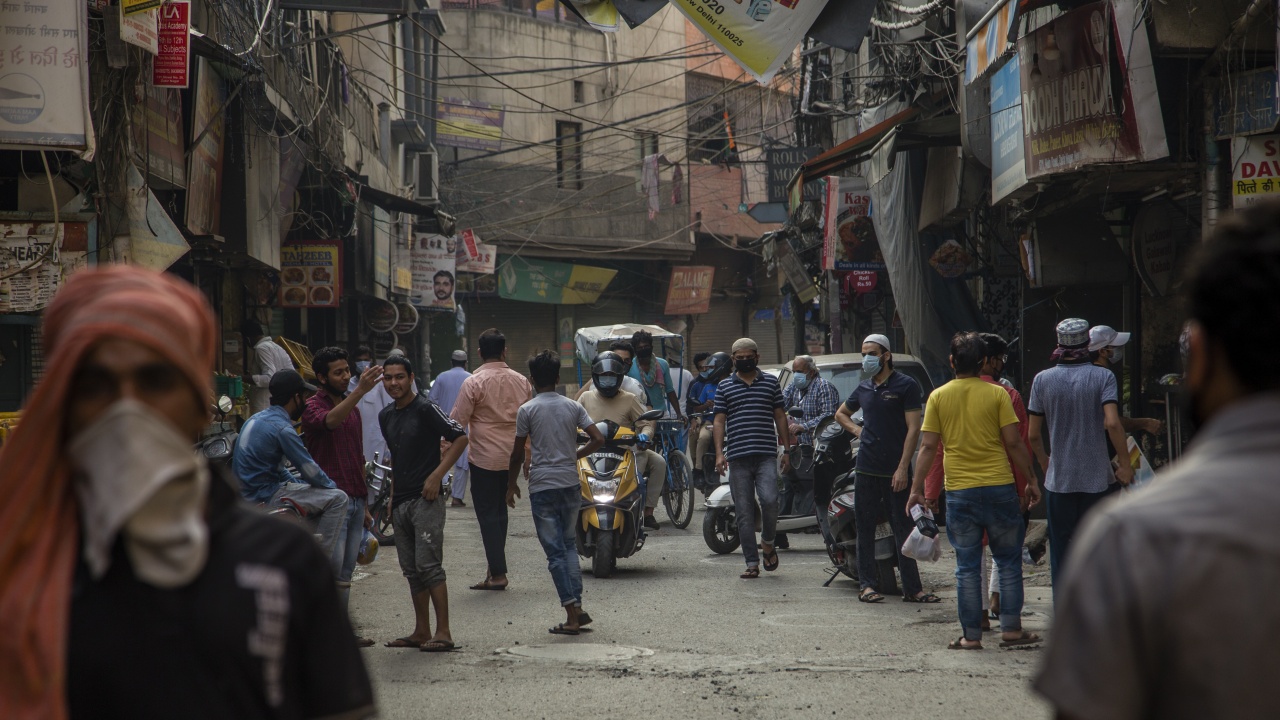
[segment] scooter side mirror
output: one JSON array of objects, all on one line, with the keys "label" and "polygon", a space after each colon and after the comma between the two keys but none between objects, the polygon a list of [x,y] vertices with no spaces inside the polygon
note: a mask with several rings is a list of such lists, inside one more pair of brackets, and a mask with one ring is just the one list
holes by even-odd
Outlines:
[{"label": "scooter side mirror", "polygon": [[224,415],[230,412],[233,408],[233,401],[227,395],[223,395],[218,398],[216,405],[218,411]]},{"label": "scooter side mirror", "polygon": [[646,412],[637,418],[637,421],[646,421],[659,419],[665,414],[663,410],[654,409]]},{"label": "scooter side mirror", "polygon": [[796,406],[788,409],[786,414],[791,417],[799,419],[804,417],[804,413],[801,407]]}]

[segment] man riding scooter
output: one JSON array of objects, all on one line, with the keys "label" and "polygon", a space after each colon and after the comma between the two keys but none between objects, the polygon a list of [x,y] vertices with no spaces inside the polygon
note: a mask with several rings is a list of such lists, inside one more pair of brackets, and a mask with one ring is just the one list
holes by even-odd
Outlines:
[{"label": "man riding scooter", "polygon": [[656,530],[660,527],[653,513],[661,496],[667,473],[667,463],[661,455],[646,447],[653,430],[653,422],[637,420],[646,410],[638,397],[631,393],[621,389],[626,370],[624,361],[614,352],[606,351],[598,354],[592,366],[592,389],[582,394],[578,399],[595,422],[611,421],[621,426],[630,428],[639,433],[640,444],[636,446],[634,452],[637,470],[646,478],[646,497],[643,523],[646,528]]},{"label": "man riding scooter", "polygon": [[[813,479],[801,479],[799,467],[807,464],[811,468],[813,439],[813,432],[820,421],[833,415],[840,405],[840,393],[830,382],[821,377],[813,358],[808,355],[799,355],[792,362],[793,377],[784,393],[784,406],[789,410],[799,408],[801,412],[799,417],[788,415],[789,428],[793,437],[798,439],[797,454],[809,453],[807,458],[792,456],[791,472],[785,476],[780,513],[785,516],[812,513],[816,494]],[[778,533],[776,547],[787,548],[789,544],[785,533]],[[828,488],[826,497],[819,507],[825,512],[830,493]]]},{"label": "man riding scooter", "polygon": [[706,495],[720,483],[712,467],[706,465],[708,459],[714,464],[713,437],[713,425],[708,416],[705,420],[702,415],[709,414],[713,408],[717,384],[728,375],[733,362],[727,353],[719,352],[707,357],[699,371],[699,375],[691,387],[686,407],[687,414],[697,425],[691,426],[689,453],[694,470],[693,476],[695,485],[703,490]]}]

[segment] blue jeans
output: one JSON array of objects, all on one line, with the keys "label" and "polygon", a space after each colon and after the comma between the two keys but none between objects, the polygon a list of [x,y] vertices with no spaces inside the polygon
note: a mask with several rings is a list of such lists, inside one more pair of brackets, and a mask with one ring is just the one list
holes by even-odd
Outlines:
[{"label": "blue jeans", "polygon": [[1002,632],[1020,631],[1023,600],[1021,550],[1025,537],[1025,529],[1019,500],[1014,485],[1010,484],[946,491],[946,531],[956,554],[956,572],[959,616],[964,638],[973,641],[982,640],[981,626],[984,608],[981,577],[984,530],[1000,575],[1000,620]]},{"label": "blue jeans", "polygon": [[345,522],[339,530],[333,553],[332,564],[337,570],[337,578],[340,583],[350,583],[363,540],[365,511],[368,497],[349,497],[346,512]]},{"label": "blue jeans", "polygon": [[537,535],[547,557],[549,569],[562,606],[581,605],[583,587],[575,540],[575,529],[581,506],[581,491],[577,485],[568,488],[539,491],[530,495],[530,502]]},{"label": "blue jeans", "polygon": [[729,460],[729,482],[734,503],[738,532],[745,561],[747,567],[758,567],[760,561],[755,532],[755,511],[757,497],[762,517],[761,543],[773,545],[779,511],[779,498],[777,456],[764,454],[741,457]]}]

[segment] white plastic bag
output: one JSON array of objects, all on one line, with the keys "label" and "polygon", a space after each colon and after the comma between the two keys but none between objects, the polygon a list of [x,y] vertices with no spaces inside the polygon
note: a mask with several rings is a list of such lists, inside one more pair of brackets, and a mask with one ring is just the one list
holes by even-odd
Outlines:
[{"label": "white plastic bag", "polygon": [[941,557],[941,548],[938,538],[929,538],[920,533],[919,529],[913,529],[912,533],[904,543],[901,549],[903,555],[920,561],[935,562]]}]

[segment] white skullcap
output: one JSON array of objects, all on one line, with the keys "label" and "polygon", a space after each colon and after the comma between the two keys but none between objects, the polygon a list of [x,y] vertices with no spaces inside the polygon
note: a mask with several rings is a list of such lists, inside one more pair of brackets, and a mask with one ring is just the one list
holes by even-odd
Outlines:
[{"label": "white skullcap", "polygon": [[737,352],[741,350],[758,351],[757,343],[752,338],[741,338],[732,343],[731,352]]},{"label": "white skullcap", "polygon": [[884,334],[871,334],[864,339],[863,344],[870,343],[874,343],[879,345],[887,351],[891,351],[890,341]]}]

